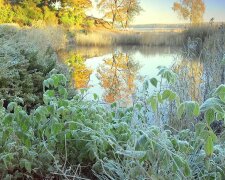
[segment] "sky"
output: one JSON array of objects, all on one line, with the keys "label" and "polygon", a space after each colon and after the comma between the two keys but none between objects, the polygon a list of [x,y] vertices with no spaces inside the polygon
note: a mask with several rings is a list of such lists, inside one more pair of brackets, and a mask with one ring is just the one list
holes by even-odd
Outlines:
[{"label": "sky", "polygon": [[[141,4],[141,7],[145,10],[143,11],[142,11],[140,15],[135,18],[132,24],[166,24],[183,23],[188,22],[178,17],[176,13],[172,10],[173,3],[180,0],[140,0]],[[208,22],[213,16],[217,22],[225,21],[225,0],[204,0],[206,6],[206,10],[204,16],[204,21]],[[89,15],[93,15],[99,17],[103,16],[94,8],[93,10],[89,12]],[[95,0],[93,0],[94,3]]]},{"label": "sky", "polygon": [[[175,23],[181,23],[188,22],[178,17],[176,13],[172,10],[173,2],[174,4],[175,0],[140,0],[141,4],[141,5],[144,10],[138,17],[136,17],[133,23],[136,24],[157,24],[164,23],[168,24]],[[209,21],[213,16],[215,19],[215,21],[225,21],[225,0],[204,0],[206,6],[206,10],[204,16],[204,21]]]}]

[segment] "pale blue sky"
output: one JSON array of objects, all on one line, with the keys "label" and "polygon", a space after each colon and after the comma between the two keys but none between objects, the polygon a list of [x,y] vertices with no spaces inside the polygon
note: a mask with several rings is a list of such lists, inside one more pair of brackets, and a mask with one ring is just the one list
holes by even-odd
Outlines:
[{"label": "pale blue sky", "polygon": [[[141,5],[144,10],[140,15],[135,18],[133,24],[151,24],[170,23],[168,24],[175,23],[183,23],[187,22],[177,16],[177,15],[172,9],[173,3],[178,1],[179,3],[179,0],[140,0],[141,4]],[[218,22],[224,21],[225,23],[225,0],[204,0],[206,7],[206,11],[204,15],[204,21],[209,21],[213,16],[215,19],[215,21],[220,21]],[[101,18],[101,14],[96,10],[98,9],[94,9],[88,12],[89,15],[93,15]],[[94,2],[97,0],[91,0]]]},{"label": "pale blue sky", "polygon": [[[140,0],[141,4],[141,5],[144,10],[139,16],[135,18],[134,23],[135,24],[139,24],[158,23],[180,23],[185,22],[184,20],[179,18],[176,13],[172,10],[173,3],[177,1],[175,0]],[[215,19],[215,21],[225,21],[225,0],[205,0],[206,10],[205,14],[204,15],[204,21],[209,21],[213,16]]]}]

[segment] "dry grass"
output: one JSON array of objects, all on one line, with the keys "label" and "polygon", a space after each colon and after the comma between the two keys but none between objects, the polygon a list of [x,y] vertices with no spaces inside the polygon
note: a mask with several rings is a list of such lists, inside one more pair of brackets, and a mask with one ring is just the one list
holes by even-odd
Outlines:
[{"label": "dry grass", "polygon": [[28,38],[38,44],[36,46],[46,48],[46,46],[50,46],[51,47],[55,50],[57,51],[66,47],[67,40],[66,38],[66,34],[63,28],[58,26],[59,27],[54,27],[48,26],[50,27],[39,28],[35,28],[27,29],[27,38]]},{"label": "dry grass", "polygon": [[183,44],[183,37],[184,37],[183,33],[179,32],[122,32],[98,31],[94,31],[96,32],[91,32],[85,33],[77,32],[75,36],[75,41],[77,46],[111,46],[122,45],[143,46],[164,46],[168,45],[173,46],[178,46]]},{"label": "dry grass", "polygon": [[113,41],[113,33],[110,33],[101,31],[99,32],[91,32],[87,34],[83,33],[76,33],[75,38],[76,45],[81,46],[108,46],[112,45]]},{"label": "dry grass", "polygon": [[121,45],[144,46],[182,46],[186,43],[188,39],[197,39],[195,38],[201,39],[202,42],[216,31],[220,24],[211,25],[209,24],[203,24],[200,26],[191,26],[184,30],[185,29],[168,30],[164,29],[139,32],[135,31],[111,31],[106,29],[104,30],[95,30],[91,32],[85,32],[87,33],[80,32],[76,32],[74,40],[77,46],[114,46]]},{"label": "dry grass", "polygon": [[[53,48],[56,52],[57,51],[66,47],[67,40],[65,31],[62,27],[58,26],[46,26],[41,28],[29,27],[25,27],[21,28],[19,25],[15,24],[1,24],[0,27],[2,33],[6,32],[9,34],[11,34],[7,32],[13,32],[12,35],[16,35],[16,38],[20,38],[21,43],[23,40],[29,44],[29,43],[36,44],[37,47],[41,49],[38,50],[43,50],[48,48],[49,47]],[[8,39],[15,38],[14,36],[9,36]]]}]

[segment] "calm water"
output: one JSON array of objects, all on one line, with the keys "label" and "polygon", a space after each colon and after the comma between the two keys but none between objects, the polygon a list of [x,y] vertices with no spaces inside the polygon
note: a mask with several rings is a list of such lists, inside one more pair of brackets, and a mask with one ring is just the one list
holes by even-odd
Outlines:
[{"label": "calm water", "polygon": [[[152,78],[157,76],[158,72],[157,66],[164,66],[169,67],[173,65],[177,56],[179,53],[179,48],[172,48],[168,47],[164,48],[155,48],[147,47],[143,48],[137,47],[98,48],[92,48],[82,48],[76,49],[72,54],[70,51],[70,64],[75,70],[73,75],[73,79],[75,83],[76,88],[88,88],[88,94],[85,98],[91,99],[93,98],[93,94],[97,94],[101,101],[111,103],[115,101],[120,101],[126,104],[130,104],[132,101],[132,95],[142,88],[144,80]],[[83,64],[81,60],[83,58],[84,62]]]}]

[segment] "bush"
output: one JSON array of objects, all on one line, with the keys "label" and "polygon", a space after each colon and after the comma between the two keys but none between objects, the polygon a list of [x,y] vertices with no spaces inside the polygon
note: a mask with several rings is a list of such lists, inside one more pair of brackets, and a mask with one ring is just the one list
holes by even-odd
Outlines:
[{"label": "bush", "polygon": [[7,4],[1,5],[1,1],[0,3],[0,24],[3,23],[11,23],[13,19],[14,15],[14,13],[11,8],[11,6]]},{"label": "bush", "polygon": [[82,9],[76,8],[72,10],[69,9],[65,10],[59,12],[59,19],[60,23],[67,27],[73,27],[73,26],[77,28],[80,28],[83,24],[85,18],[85,14]]},{"label": "bush", "polygon": [[15,14],[14,19],[13,17],[13,22],[15,22],[21,25],[23,25],[32,26],[33,22],[40,20],[43,20],[43,16],[42,11],[40,8],[38,8],[34,2],[30,2],[24,1],[23,3],[19,5],[15,5],[13,6],[13,10]]},{"label": "bush", "polygon": [[0,98],[5,100],[5,105],[11,101],[13,101],[18,98],[22,98],[25,106],[29,109],[35,105],[42,102],[42,82],[50,72],[53,69],[58,66],[57,59],[57,55],[55,50],[51,46],[47,40],[52,37],[45,38],[48,37],[43,32],[35,30],[37,38],[33,35],[33,30],[27,30],[17,29],[16,27],[12,28],[11,26],[0,26],[0,47],[1,45],[0,54],[0,82],[1,86],[0,91]]},{"label": "bush", "polygon": [[58,25],[58,18],[56,16],[55,12],[50,10],[48,7],[44,6],[43,9],[43,18],[44,22],[48,25]]}]

